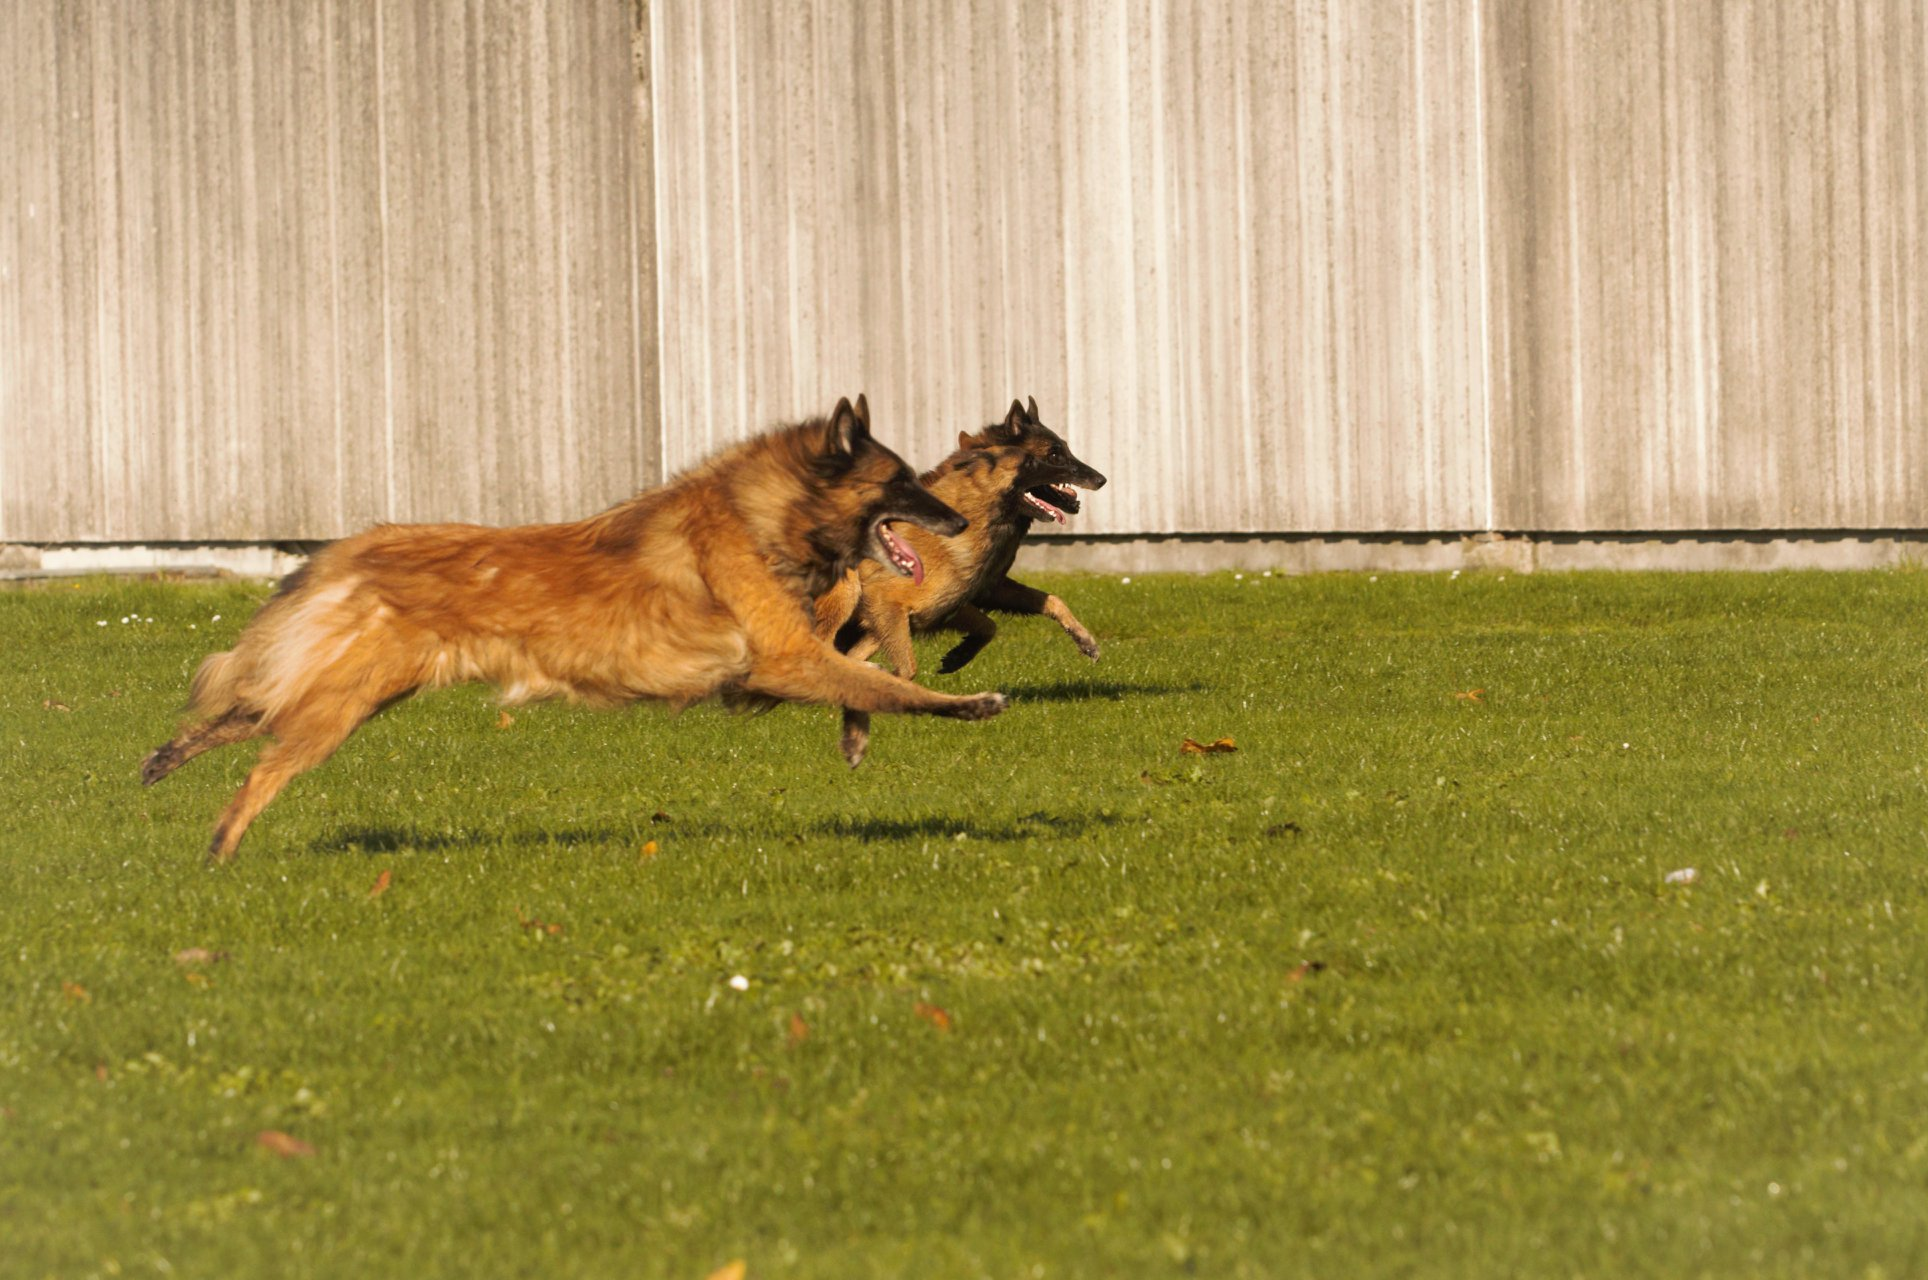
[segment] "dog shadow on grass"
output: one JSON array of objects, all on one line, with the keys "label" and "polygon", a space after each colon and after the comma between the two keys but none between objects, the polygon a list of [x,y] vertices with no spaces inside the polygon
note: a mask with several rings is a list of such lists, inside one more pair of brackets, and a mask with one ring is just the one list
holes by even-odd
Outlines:
[{"label": "dog shadow on grass", "polygon": [[1123,819],[1108,813],[1047,813],[1039,811],[1006,822],[937,814],[913,818],[839,816],[805,821],[776,830],[753,822],[733,823],[699,819],[671,820],[634,826],[601,825],[571,828],[506,831],[424,831],[393,827],[347,827],[314,841],[308,848],[316,854],[349,856],[406,852],[439,852],[508,846],[520,848],[630,846],[644,839],[674,840],[808,841],[816,838],[867,841],[966,838],[991,842],[1078,837],[1096,828],[1114,826]]},{"label": "dog shadow on grass", "polygon": [[1036,812],[1006,822],[988,821],[943,815],[929,815],[917,818],[839,817],[803,824],[802,835],[865,841],[878,840],[968,837],[973,840],[1020,841],[1045,837],[1076,837],[1097,828],[1117,825],[1122,820],[1117,814],[1101,813],[1051,814]]},{"label": "dog shadow on grass", "polygon": [[1109,680],[1096,681],[1063,681],[1044,684],[1014,684],[1004,686],[1002,690],[1015,701],[1040,702],[1122,701],[1131,697],[1152,697],[1201,692],[1207,685],[1196,681],[1184,684],[1143,683],[1132,684]]},{"label": "dog shadow on grass", "polygon": [[307,848],[316,854],[345,855],[467,850],[485,847],[588,846],[633,842],[634,834],[629,828],[601,827],[509,832],[487,830],[432,832],[391,827],[341,829],[312,842]]}]

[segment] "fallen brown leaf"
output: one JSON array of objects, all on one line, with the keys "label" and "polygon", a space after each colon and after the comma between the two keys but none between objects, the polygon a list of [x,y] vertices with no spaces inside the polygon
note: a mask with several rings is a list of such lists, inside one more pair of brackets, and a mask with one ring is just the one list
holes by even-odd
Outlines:
[{"label": "fallen brown leaf", "polygon": [[1482,696],[1485,691],[1483,688],[1460,692],[1454,692],[1453,697],[1458,700],[1479,703],[1483,701]]},{"label": "fallen brown leaf", "polygon": [[367,894],[368,898],[373,899],[379,897],[388,890],[391,884],[391,869],[383,869],[379,874],[374,884]]},{"label": "fallen brown leaf", "polygon": [[64,702],[54,699],[46,699],[41,703],[43,710],[51,710],[65,712],[71,711],[71,707]]},{"label": "fallen brown leaf", "polygon": [[671,815],[664,810],[658,809],[651,815],[651,821],[658,823],[671,821]]},{"label": "fallen brown leaf", "polygon": [[197,970],[184,973],[184,980],[191,985],[206,985],[210,981],[206,973]]},{"label": "fallen brown leaf", "polygon": [[1286,976],[1287,983],[1298,983],[1306,977],[1323,971],[1326,967],[1323,962],[1315,961],[1305,961],[1294,967]]},{"label": "fallen brown leaf", "polygon": [[75,1003],[91,1003],[92,997],[90,992],[82,985],[68,981],[62,981],[61,986],[62,993],[71,1001]]},{"label": "fallen brown leaf", "polygon": [[559,923],[545,922],[533,917],[525,917],[518,913],[517,918],[520,925],[526,930],[534,930],[540,933],[553,936],[561,933],[565,927]]},{"label": "fallen brown leaf", "polygon": [[229,957],[226,951],[216,951],[198,947],[192,947],[176,952],[172,958],[177,965],[189,966],[218,963],[224,961]]},{"label": "fallen brown leaf", "polygon": [[943,1007],[919,1001],[914,1007],[914,1015],[929,1022],[940,1032],[950,1032],[952,1025],[951,1017]]},{"label": "fallen brown leaf", "polygon": [[514,717],[505,709],[500,712],[496,722],[497,729],[508,729],[514,722]]},{"label": "fallen brown leaf", "polygon": [[105,1063],[97,1063],[95,1070],[95,1076],[98,1081],[106,1082],[109,1078],[109,1069]]},{"label": "fallen brown leaf", "polygon": [[708,1276],[706,1280],[745,1280],[747,1273],[747,1266],[745,1261],[741,1259],[736,1259],[715,1270]]},{"label": "fallen brown leaf", "polygon": [[807,1040],[810,1034],[810,1029],[808,1025],[799,1014],[793,1012],[789,1017],[787,1036],[787,1046],[793,1049]]},{"label": "fallen brown leaf", "polygon": [[1201,743],[1187,736],[1181,743],[1181,753],[1199,755],[1237,752],[1238,748],[1231,737],[1223,737],[1209,743]]},{"label": "fallen brown leaf", "polygon": [[641,856],[644,858],[650,858],[655,856],[659,853],[660,849],[658,842],[654,840],[648,840],[643,845],[641,849]]},{"label": "fallen brown leaf", "polygon": [[306,1142],[280,1131],[264,1130],[256,1135],[256,1143],[278,1156],[284,1158],[314,1156],[315,1148]]}]

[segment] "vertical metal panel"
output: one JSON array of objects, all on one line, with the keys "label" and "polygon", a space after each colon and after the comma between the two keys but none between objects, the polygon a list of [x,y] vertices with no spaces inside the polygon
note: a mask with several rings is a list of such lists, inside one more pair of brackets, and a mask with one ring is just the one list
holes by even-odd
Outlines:
[{"label": "vertical metal panel", "polygon": [[1519,172],[1532,215],[1520,262],[1525,277],[1504,298],[1529,339],[1528,359],[1514,366],[1520,412],[1503,417],[1500,523],[1510,528],[1595,530],[1898,527],[1928,519],[1927,367],[1919,343],[1928,321],[1928,10],[1919,5],[1823,0],[1693,6],[1589,0],[1542,6],[1521,1],[1511,14],[1531,102]]},{"label": "vertical metal panel", "polygon": [[584,512],[756,428],[867,389],[883,435],[923,462],[1024,393],[1116,480],[1077,523],[1089,532],[1912,527],[1928,513],[1928,378],[1920,354],[1928,285],[1928,8],[1874,0],[1795,0],[1782,4],[1495,0],[1217,0],[614,2],[319,0],[268,7],[239,0],[23,0],[0,4],[0,537],[27,541],[327,537],[383,518],[527,520]]},{"label": "vertical metal panel", "polygon": [[621,497],[658,474],[646,357],[653,361],[655,308],[641,305],[650,245],[638,227],[648,154],[633,131],[632,12],[621,5],[333,0],[259,6],[242,0],[16,0],[0,17],[0,205],[0,537],[24,540],[300,539],[338,535],[379,519],[531,520],[576,514]]},{"label": "vertical metal panel", "polygon": [[654,10],[665,455],[676,466],[767,422],[824,410],[839,395],[867,389],[883,436],[924,462],[1025,393],[1116,481],[1078,523],[1084,532],[1476,528],[1487,513],[1476,26],[1466,5],[1086,2],[1052,6],[993,0],[937,6],[798,0],[774,6],[657,4]]}]

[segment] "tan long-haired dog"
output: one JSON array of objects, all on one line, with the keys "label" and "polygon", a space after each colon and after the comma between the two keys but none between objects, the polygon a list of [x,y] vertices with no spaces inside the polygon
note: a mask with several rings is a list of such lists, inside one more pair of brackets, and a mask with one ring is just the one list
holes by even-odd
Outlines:
[{"label": "tan long-haired dog", "polygon": [[[1059,597],[1027,586],[1008,577],[1020,544],[1037,519],[1063,520],[1081,509],[1076,489],[1101,489],[1107,477],[1074,456],[1064,441],[1040,420],[1035,401],[1013,402],[1005,419],[974,433],[959,433],[959,448],[919,479],[930,491],[967,518],[968,528],[953,537],[919,531],[905,535],[923,561],[923,573],[894,576],[869,563],[854,568],[816,601],[817,630],[855,658],[866,659],[882,647],[897,674],[912,679],[917,672],[911,634],[943,629],[964,633],[939,664],[941,674],[964,667],[995,635],[998,628],[985,611],[1047,615],[1059,624],[1089,659],[1098,658],[1099,645]],[[868,715],[853,707],[844,716],[843,753],[853,767],[860,762],[868,744]]]},{"label": "tan long-haired dog", "polygon": [[895,523],[954,535],[966,521],[923,489],[901,459],[870,437],[867,404],[854,405],[842,400],[831,417],[769,432],[737,446],[667,484],[580,522],[510,528],[452,525],[381,526],[327,546],[290,578],[247,626],[233,650],[206,658],[193,679],[190,706],[197,720],[145,759],[141,780],[151,785],[205,750],[263,735],[274,737],[217,824],[209,852],[212,862],[230,860],[251,821],[293,777],[325,760],[368,716],[418,689],[475,680],[495,684],[507,703],[562,696],[602,707],[655,698],[681,707],[714,695],[747,702],[798,701],[982,720],[1005,708],[1003,694],[938,694],[838,653],[812,631],[811,600],[866,556],[907,575],[923,569]]}]

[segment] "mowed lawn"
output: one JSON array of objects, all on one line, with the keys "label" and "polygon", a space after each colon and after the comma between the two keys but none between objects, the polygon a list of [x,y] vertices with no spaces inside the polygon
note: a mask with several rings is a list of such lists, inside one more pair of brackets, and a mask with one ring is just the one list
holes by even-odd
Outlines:
[{"label": "mowed lawn", "polygon": [[[1049,579],[1105,645],[1092,665],[1046,620],[1016,620],[947,690],[1005,689],[1013,707],[985,725],[878,717],[870,760],[846,770],[831,710],[593,713],[554,704],[501,713],[479,688],[429,693],[381,716],[265,812],[230,868],[203,867],[205,841],[255,748],[229,748],[144,791],[135,768],[167,736],[198,658],[231,642],[267,587],[67,584],[0,594],[0,1275],[705,1277],[737,1259],[762,1276],[1920,1276],[1928,1260],[1928,573]],[[1185,755],[1186,737],[1237,751]]]}]

